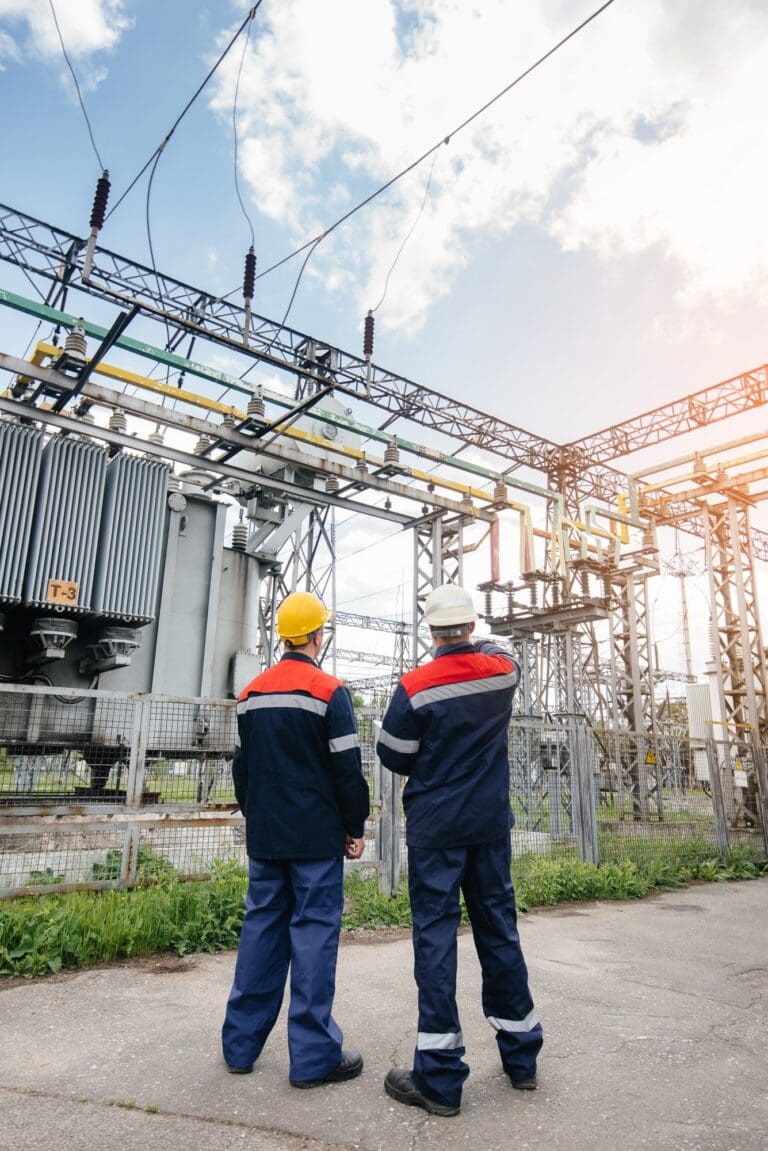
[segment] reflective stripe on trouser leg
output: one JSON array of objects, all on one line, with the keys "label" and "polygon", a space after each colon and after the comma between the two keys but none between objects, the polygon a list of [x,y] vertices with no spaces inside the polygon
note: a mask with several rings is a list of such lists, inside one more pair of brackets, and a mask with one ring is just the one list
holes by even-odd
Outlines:
[{"label": "reflective stripe on trouser leg", "polygon": [[343,859],[293,861],[289,864],[294,896],[294,909],[290,924],[291,954],[291,998],[288,1017],[288,1040],[290,1060],[290,1079],[299,1081],[321,1078],[339,1066],[342,1056],[342,1033],[331,1014],[335,990],[335,978],[343,901]]},{"label": "reflective stripe on trouser leg", "polygon": [[286,864],[249,860],[249,885],[246,897],[246,909],[240,937],[234,980],[227,1006],[222,1032],[223,1053],[226,1062],[234,1066],[247,1066],[257,1059],[279,1014],[288,970],[290,949],[289,923],[293,905],[293,899]]},{"label": "reflective stripe on trouser leg", "polygon": [[506,835],[499,840],[469,848],[466,872],[462,886],[482,972],[483,1000],[484,1013],[496,1031],[499,1050],[504,1068],[513,1080],[526,1080],[535,1074],[537,1056],[543,1044],[542,1028],[529,990],[528,975],[517,929],[514,891],[510,876],[510,837]]},{"label": "reflective stripe on trouser leg", "polygon": [[463,1083],[470,1072],[463,1060],[465,1050],[456,1002],[457,929],[460,921],[459,890],[467,849],[460,848],[443,851],[410,847],[408,853],[408,880],[413,921],[414,973],[418,988],[419,1020],[413,1074],[417,1085],[431,1097],[449,1106],[460,1106]]}]

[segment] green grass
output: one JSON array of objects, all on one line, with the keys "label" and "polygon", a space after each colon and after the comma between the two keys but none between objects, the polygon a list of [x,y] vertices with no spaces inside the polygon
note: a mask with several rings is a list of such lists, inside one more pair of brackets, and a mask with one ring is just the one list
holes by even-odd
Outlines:
[{"label": "green grass", "polygon": [[[154,870],[154,885],[127,890],[50,894],[0,902],[0,975],[29,977],[131,957],[166,951],[184,954],[233,948],[237,945],[247,883],[245,869],[233,862],[215,864],[210,880],[184,883],[150,859],[144,862]],[[637,899],[653,891],[671,890],[695,880],[719,881],[756,878],[768,870],[748,848],[735,849],[722,864],[708,844],[680,843],[637,860],[625,858],[608,859],[599,866],[564,857],[523,856],[514,860],[513,875],[520,910],[572,901]],[[405,880],[393,898],[380,894],[376,874],[361,869],[347,875],[343,929],[347,930],[410,926],[411,918]]]}]

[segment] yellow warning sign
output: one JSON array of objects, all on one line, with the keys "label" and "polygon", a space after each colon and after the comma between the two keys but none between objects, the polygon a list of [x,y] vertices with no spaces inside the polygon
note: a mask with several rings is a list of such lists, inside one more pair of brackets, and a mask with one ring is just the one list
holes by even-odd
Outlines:
[{"label": "yellow warning sign", "polygon": [[646,755],[645,761],[646,765],[656,765],[657,760],[656,759],[655,752],[651,749],[649,749]]}]

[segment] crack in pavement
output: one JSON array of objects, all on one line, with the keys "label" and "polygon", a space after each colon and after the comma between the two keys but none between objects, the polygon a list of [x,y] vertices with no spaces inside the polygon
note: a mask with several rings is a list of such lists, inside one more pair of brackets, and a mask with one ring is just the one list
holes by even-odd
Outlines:
[{"label": "crack in pavement", "polygon": [[751,1010],[754,1005],[761,997],[760,993],[747,1005],[738,1004],[720,1000],[708,995],[702,995],[692,991],[688,991],[667,985],[653,983],[638,979],[625,978],[624,982],[637,985],[645,988],[664,991],[674,994],[701,1000],[709,1004],[741,1011],[746,1010]]},{"label": "crack in pavement", "polygon": [[159,1108],[154,1106],[129,1105],[118,1100],[108,1100],[86,1097],[81,1095],[73,1096],[60,1092],[53,1092],[34,1089],[9,1087],[0,1085],[0,1093],[22,1099],[39,1099],[104,1108],[116,1108],[135,1113],[145,1114],[149,1116],[176,1119],[213,1126],[223,1127],[270,1136],[276,1136],[295,1143],[296,1151],[359,1151],[359,1144],[331,1143],[287,1129],[218,1117],[211,1117]]}]

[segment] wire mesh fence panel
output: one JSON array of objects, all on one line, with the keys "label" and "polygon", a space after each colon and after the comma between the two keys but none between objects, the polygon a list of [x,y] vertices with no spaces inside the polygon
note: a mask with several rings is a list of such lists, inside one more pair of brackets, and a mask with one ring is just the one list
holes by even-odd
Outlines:
[{"label": "wire mesh fence panel", "polygon": [[90,825],[84,823],[76,826],[30,826],[19,828],[0,827],[0,894],[41,893],[45,891],[87,887],[120,886],[123,881],[122,861],[127,831],[126,824]]},{"label": "wire mesh fence panel", "polygon": [[235,863],[245,868],[247,864],[244,820],[238,819],[213,821],[207,820],[185,823],[175,821],[165,825],[141,825],[136,858],[136,882],[141,883],[173,878],[192,879],[209,878],[217,864]]},{"label": "wire mesh fence panel", "polygon": [[598,742],[601,752],[596,772],[597,787],[596,796],[600,858],[604,861],[627,859],[640,863],[656,860],[691,859],[711,856],[717,849],[715,818],[709,790],[706,757],[699,746],[687,738],[666,737],[655,742],[642,733],[602,731]]},{"label": "wire mesh fence panel", "polygon": [[573,742],[567,728],[543,725],[525,720],[511,724],[509,735],[510,785],[510,802],[515,821],[512,833],[513,859],[531,856],[573,858],[578,856],[578,838],[575,826],[572,793]]},{"label": "wire mesh fence panel", "polygon": [[365,847],[361,862],[366,867],[378,862],[380,855],[380,847],[378,843],[378,832],[382,798],[380,782],[381,776],[378,766],[375,748],[383,710],[374,706],[356,709],[356,720],[361,754],[362,770],[368,784],[371,804],[371,815],[365,825]]},{"label": "wire mesh fence panel", "polygon": [[101,696],[96,692],[77,692],[62,688],[54,690],[31,685],[21,688],[0,685],[0,804],[18,807],[80,803],[125,804],[129,761],[135,715],[135,701],[129,696]]},{"label": "wire mesh fence panel", "polygon": [[141,795],[141,804],[168,806],[181,805],[193,807],[232,804],[235,800],[231,769],[236,733],[236,717],[234,703],[160,699],[155,697],[147,700],[146,749]]},{"label": "wire mesh fence panel", "polygon": [[761,819],[761,808],[755,758],[756,754],[765,754],[765,750],[749,739],[739,740],[715,741],[714,746],[721,787],[729,847],[746,847],[754,850],[755,854],[762,855],[764,844]]}]

